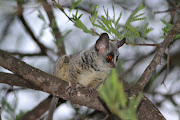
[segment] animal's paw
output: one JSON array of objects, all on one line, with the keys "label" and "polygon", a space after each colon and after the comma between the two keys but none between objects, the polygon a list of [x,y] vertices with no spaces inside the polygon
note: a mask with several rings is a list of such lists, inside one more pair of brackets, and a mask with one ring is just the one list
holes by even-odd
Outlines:
[{"label": "animal's paw", "polygon": [[96,90],[95,88],[84,87],[82,88],[85,88],[86,92],[84,93],[87,94],[89,96],[95,95],[93,94],[97,91]]},{"label": "animal's paw", "polygon": [[71,97],[77,94],[77,88],[76,87],[68,86],[66,89],[66,95],[67,93],[69,97]]},{"label": "animal's paw", "polygon": [[96,90],[95,88],[85,88],[88,90],[89,94],[92,94],[97,91]]},{"label": "animal's paw", "polygon": [[67,92],[68,96],[72,96],[77,95],[78,91],[79,88],[84,87],[82,85],[78,84],[74,85],[69,85],[66,89],[66,94]]}]

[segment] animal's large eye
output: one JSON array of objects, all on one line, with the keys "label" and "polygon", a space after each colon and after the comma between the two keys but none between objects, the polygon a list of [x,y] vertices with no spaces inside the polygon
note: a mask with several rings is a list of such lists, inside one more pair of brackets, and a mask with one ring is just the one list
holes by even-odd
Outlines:
[{"label": "animal's large eye", "polygon": [[107,55],[106,61],[109,62],[111,62],[113,58],[113,55]]}]

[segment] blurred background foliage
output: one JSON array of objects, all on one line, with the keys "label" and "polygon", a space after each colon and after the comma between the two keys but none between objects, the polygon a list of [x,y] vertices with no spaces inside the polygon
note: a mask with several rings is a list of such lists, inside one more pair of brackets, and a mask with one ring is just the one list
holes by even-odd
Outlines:
[{"label": "blurred background foliage", "polygon": [[[94,26],[93,25],[93,14],[99,22],[104,20],[102,16],[106,16],[104,10],[108,11],[109,19],[113,21],[113,19],[118,20],[120,14],[121,18],[118,23],[118,26],[122,26],[118,30],[120,34],[118,35],[123,35],[123,31],[126,26],[126,22],[129,17],[142,3],[145,7],[142,11],[143,15],[147,19],[144,21],[137,21],[130,24],[135,28],[138,27],[139,37],[134,37],[133,44],[142,44],[146,43],[151,44],[156,44],[162,42],[164,38],[168,33],[167,29],[162,29],[168,26],[168,29],[174,24],[180,14],[180,4],[179,0],[97,0],[82,0],[79,5],[77,0],[56,0],[56,3],[61,4],[61,9],[51,0],[1,0],[0,3],[0,49],[4,50],[29,64],[46,72],[52,74],[53,72],[53,65],[57,57],[65,53],[69,55],[88,48],[94,44],[97,39],[99,34],[103,32],[108,32]],[[180,58],[180,41],[177,35],[177,39],[172,42],[161,61],[161,65],[158,66],[144,92],[147,97],[152,101],[165,117],[167,119],[179,120],[180,116]],[[12,87],[4,84],[0,84],[1,116],[3,120],[6,119],[8,120],[17,119],[28,111],[30,111],[48,97],[47,93],[27,89],[18,87]],[[118,75],[130,84],[134,84],[139,78],[151,60],[156,50],[156,46],[139,46],[128,44],[119,49],[120,56],[119,57]],[[57,110],[55,111],[54,120],[65,120],[69,119],[80,120],[92,118],[97,120],[104,117],[103,113],[84,107],[76,108],[72,108],[70,104],[67,102],[59,106]],[[148,22],[148,28],[154,28],[145,36],[143,36],[144,28],[147,24]],[[110,40],[115,40],[122,38],[110,33]],[[98,6],[92,15],[93,8],[94,4]],[[0,72],[10,72],[0,67]],[[133,40],[127,39],[130,44]],[[169,57],[170,59],[169,66],[167,63]],[[83,23],[86,28],[81,28]],[[75,21],[79,23],[79,27],[77,23],[74,26]],[[114,12],[116,14],[115,19],[113,16]],[[47,5],[51,6],[51,9],[46,6]],[[94,24],[98,24],[97,20]],[[96,15],[96,10],[99,13]],[[87,31],[83,30],[87,28]]]}]

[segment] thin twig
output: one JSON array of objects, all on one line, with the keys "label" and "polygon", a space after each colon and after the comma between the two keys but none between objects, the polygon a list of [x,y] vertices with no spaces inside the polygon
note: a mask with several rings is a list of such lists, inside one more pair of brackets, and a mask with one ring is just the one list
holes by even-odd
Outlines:
[{"label": "thin twig", "polygon": [[129,43],[126,42],[127,46],[129,44],[133,46],[151,46],[158,47],[160,45],[158,44],[145,44],[147,43],[143,44],[139,44]]},{"label": "thin twig", "polygon": [[27,56],[31,57],[32,55],[32,57],[35,56],[46,56],[44,54],[40,53],[27,53],[13,52],[8,52],[13,55],[17,55],[22,58],[22,57]]},{"label": "thin twig", "polygon": [[163,11],[158,11],[154,12],[154,14],[161,13],[170,12],[174,12],[178,9],[180,9],[180,5],[179,5],[174,8]]},{"label": "thin twig", "polygon": [[167,64],[166,68],[166,72],[163,80],[161,84],[162,84],[166,85],[164,83],[169,71],[170,58],[170,51],[168,46],[168,49],[167,60],[166,64]]},{"label": "thin twig", "polygon": [[4,28],[5,29],[1,28],[2,30],[2,35],[0,37],[0,43],[2,43],[4,39],[8,34],[9,32],[8,33],[9,29],[13,23],[14,21],[14,16],[7,16],[8,17],[4,20],[6,21]]},{"label": "thin twig", "polygon": [[[54,0],[52,0],[56,6],[60,9],[62,13],[64,13],[65,16],[71,21],[75,24],[76,24],[76,21],[67,15],[62,6],[59,4]],[[91,31],[95,34],[93,35],[97,35],[100,36],[100,34],[93,30]]]},{"label": "thin twig", "polygon": [[143,56],[141,56],[133,63],[135,64],[133,64],[128,68],[130,69],[128,69],[123,73],[120,75],[123,79],[124,78],[128,75],[128,73],[132,71],[134,67],[148,57],[149,57],[155,53],[156,51],[156,49],[154,50],[148,54]]},{"label": "thin twig", "polygon": [[[53,11],[51,5],[49,5],[49,3],[45,0],[43,0],[42,3],[43,6],[48,16],[50,24],[50,26],[54,34],[56,41],[58,41],[62,36],[57,24]],[[65,47],[63,41],[61,44],[57,46],[58,48],[58,55],[61,56],[65,54]]]},{"label": "thin twig", "polygon": [[24,26],[26,30],[35,42],[39,47],[41,51],[44,55],[47,55],[46,51],[47,49],[43,44],[39,42],[39,41],[35,36],[31,29],[25,20],[23,14],[23,9],[22,4],[18,2],[18,14],[17,14],[19,18]]},{"label": "thin twig", "polygon": [[62,6],[59,4],[54,0],[52,0],[55,4],[64,14],[67,18],[75,24],[75,21],[67,15]]}]

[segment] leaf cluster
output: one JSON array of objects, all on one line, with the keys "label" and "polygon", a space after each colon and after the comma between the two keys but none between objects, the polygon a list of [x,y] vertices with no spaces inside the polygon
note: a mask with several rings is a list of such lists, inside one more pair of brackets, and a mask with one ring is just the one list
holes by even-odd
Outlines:
[{"label": "leaf cluster", "polygon": [[94,22],[93,26],[97,27],[110,34],[113,35],[114,39],[116,36],[118,39],[122,39],[122,37],[119,32],[121,27],[119,24],[118,24],[122,15],[122,13],[120,13],[118,18],[119,19],[115,20],[115,13],[114,6],[112,6],[113,10],[113,15],[114,13],[113,20],[111,20],[111,17],[110,19],[108,8],[106,11],[104,7],[103,8],[105,15],[104,17],[103,15],[101,16],[102,20],[97,20],[98,23],[96,25]]},{"label": "leaf cluster", "polygon": [[142,94],[141,93],[138,97],[132,96],[128,97],[128,95],[124,92],[123,85],[120,81],[119,82],[118,76],[115,69],[114,68],[111,72],[111,73],[107,78],[104,84],[100,89],[99,93],[101,98],[104,100],[111,112],[119,118],[124,120],[137,120],[137,116],[136,112],[142,98]]},{"label": "leaf cluster", "polygon": [[82,1],[83,0],[76,0],[78,1],[72,0],[71,10],[76,8]]},{"label": "leaf cluster", "polygon": [[[161,36],[161,38],[165,38],[173,28],[173,25],[169,23],[164,20],[161,19],[162,23],[165,24],[165,27],[163,28],[162,29],[164,33],[164,36]],[[175,35],[174,40],[180,39],[180,30],[179,33]]]},{"label": "leaf cluster", "polygon": [[148,28],[148,22],[143,28],[143,32],[141,33],[139,32],[140,30],[138,26],[136,27],[132,26],[131,23],[137,21],[141,21],[146,19],[146,17],[143,17],[144,13],[142,13],[138,14],[138,12],[145,8],[142,4],[129,16],[129,17],[123,27],[123,31],[120,31],[121,26],[122,27],[119,23],[122,15],[122,12],[119,13],[117,20],[114,6],[112,4],[113,14],[113,19],[111,19],[109,14],[109,10],[103,7],[104,13],[106,15],[102,15],[100,19],[96,19],[98,18],[98,9],[97,11],[98,6],[97,5],[93,5],[91,10],[91,14],[89,18],[90,21],[93,27],[93,28],[88,29],[84,23],[80,20],[80,18],[82,15],[82,13],[79,17],[77,13],[78,11],[78,9],[75,15],[74,14],[72,19],[73,19],[75,23],[74,25],[79,28],[83,30],[86,34],[87,33],[94,35],[100,35],[94,30],[97,28],[99,28],[104,31],[110,34],[115,40],[118,39],[124,39],[122,38],[131,39],[133,43],[133,41],[135,38],[136,37],[141,37],[144,39],[149,32],[153,30],[153,28]]},{"label": "leaf cluster", "polygon": [[143,28],[143,32],[141,35],[139,31],[140,31],[138,25],[137,27],[133,27],[131,24],[132,22],[141,21],[145,20],[147,18],[142,16],[145,14],[143,13],[138,14],[138,12],[145,8],[142,3],[134,12],[130,15],[125,24],[124,30],[124,34],[123,32],[125,38],[127,39],[131,39],[132,40],[132,44],[136,36],[138,37],[142,37],[144,39],[149,32],[153,30],[153,28],[148,28],[148,22]]}]

